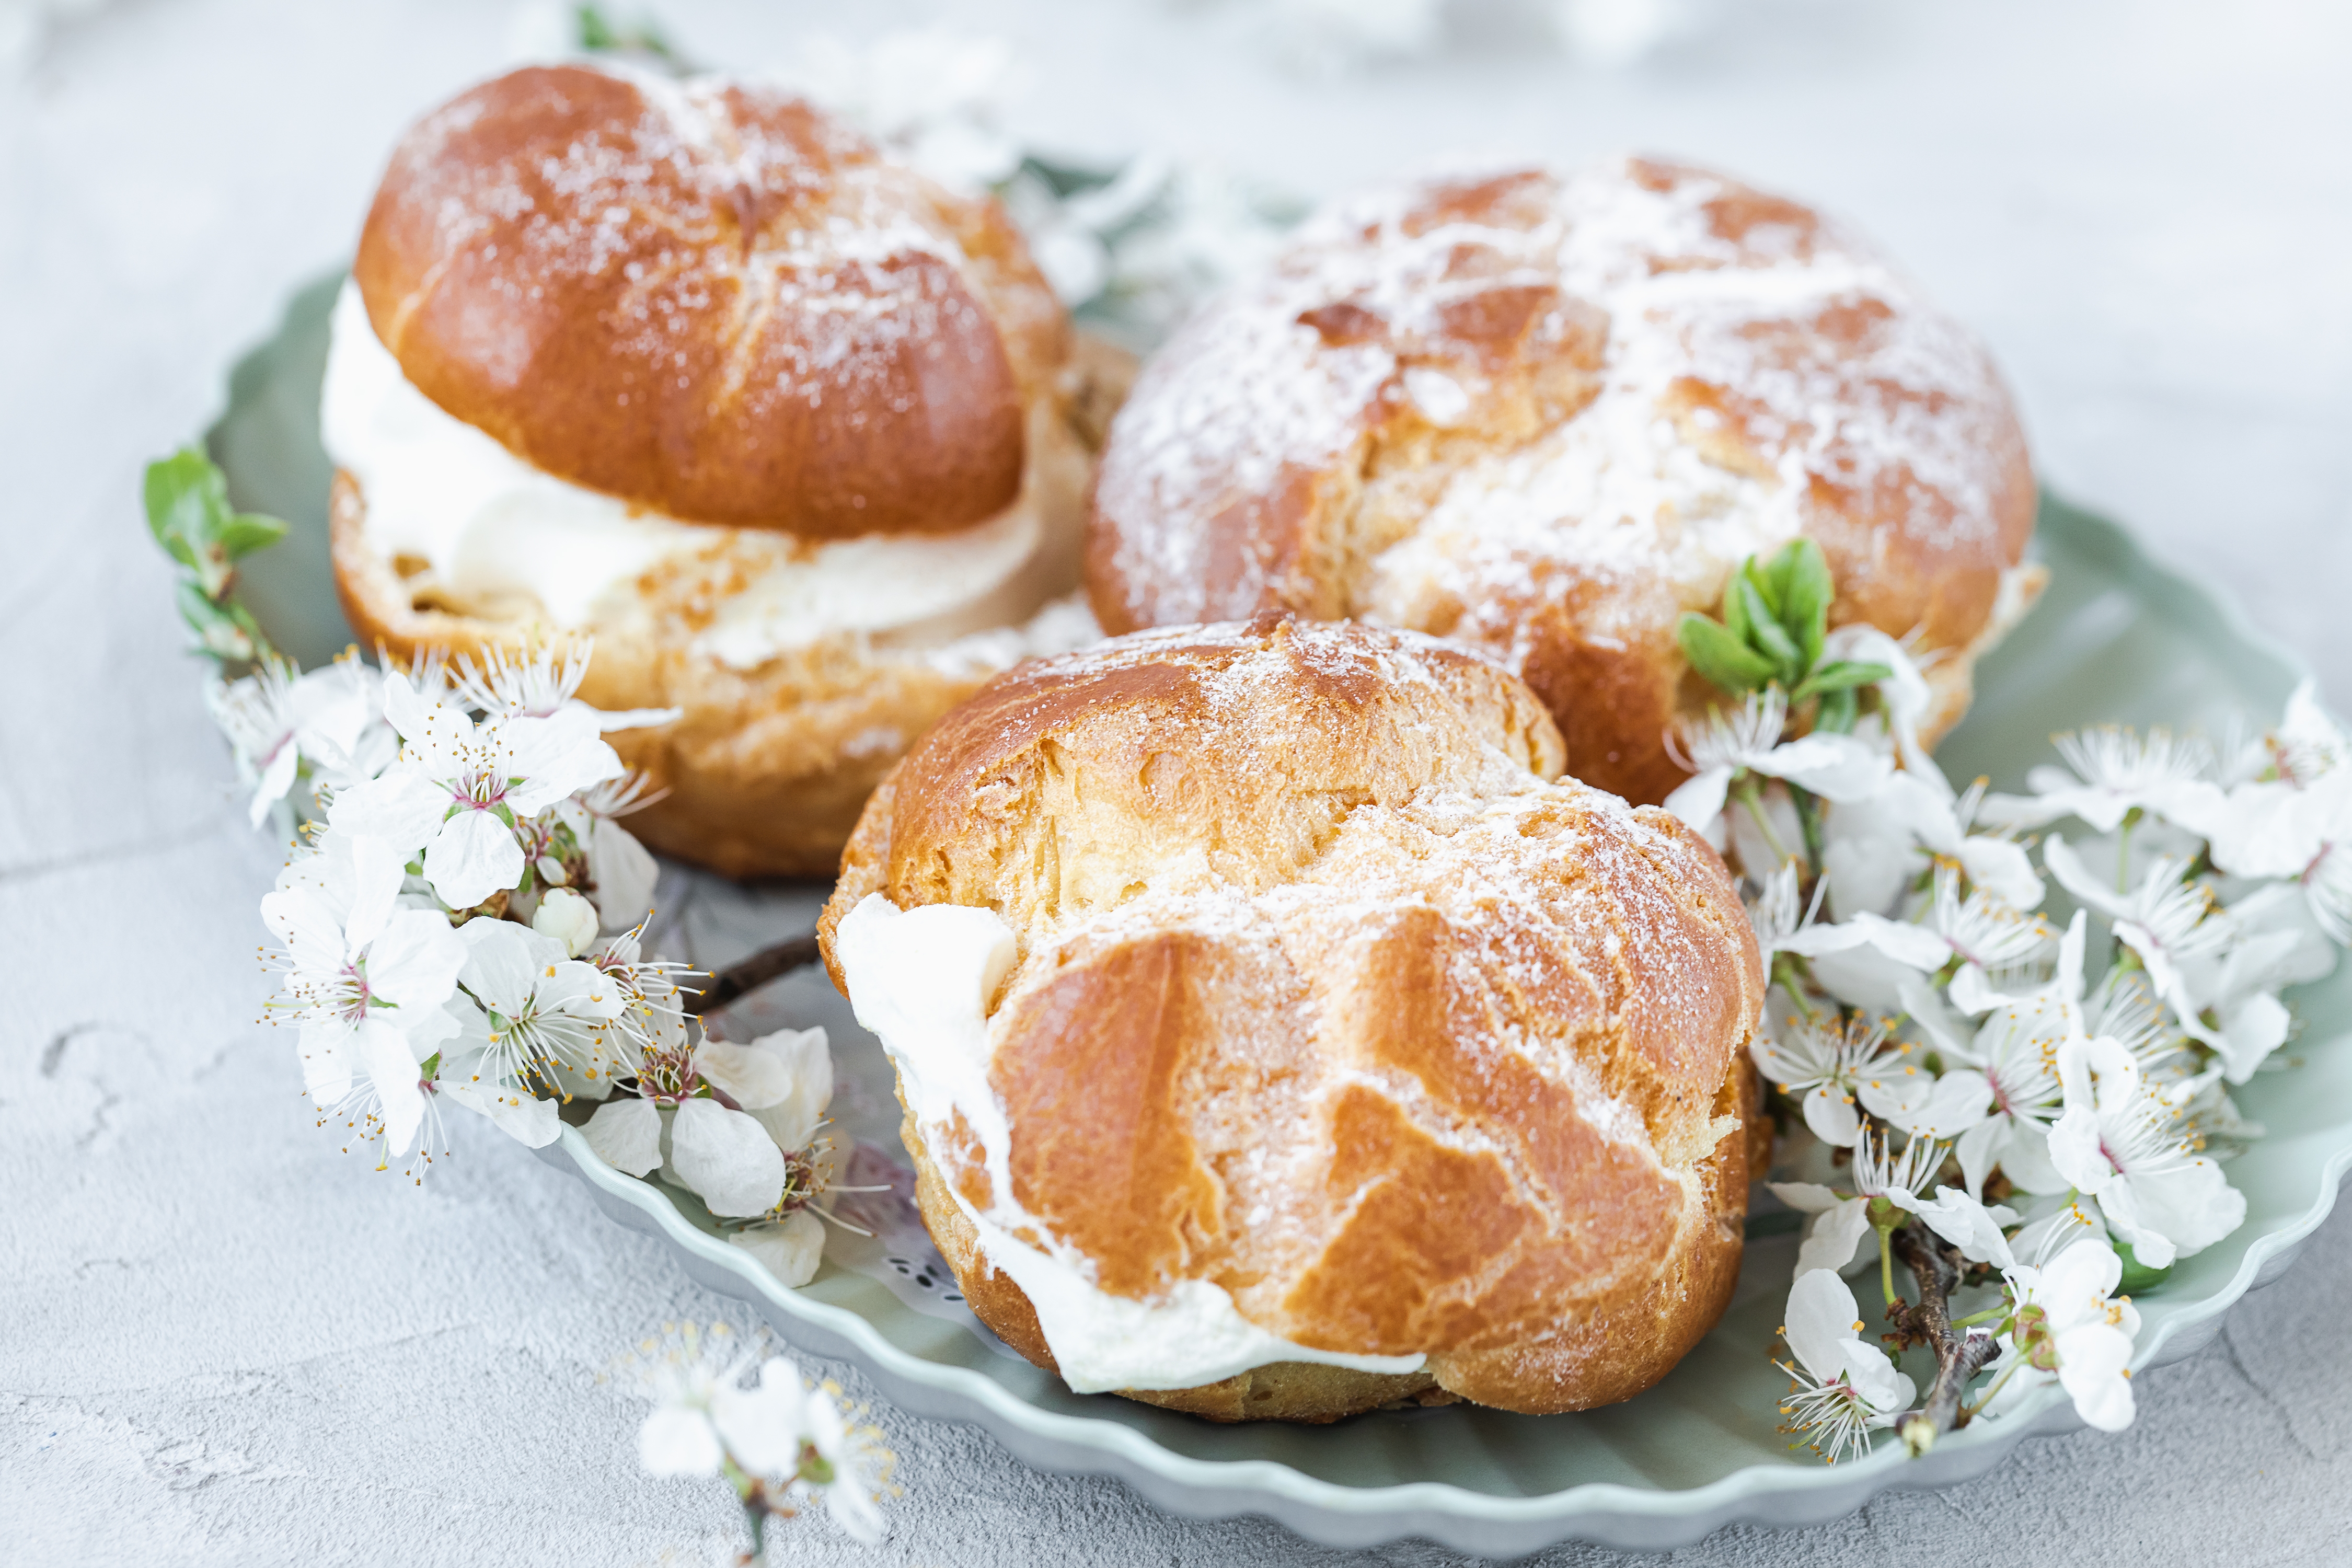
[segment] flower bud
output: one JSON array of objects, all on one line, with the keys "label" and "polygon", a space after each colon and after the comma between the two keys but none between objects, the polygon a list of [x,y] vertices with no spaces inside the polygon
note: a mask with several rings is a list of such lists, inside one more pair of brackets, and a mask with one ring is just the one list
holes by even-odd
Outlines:
[{"label": "flower bud", "polygon": [[554,888],[542,898],[530,921],[534,931],[562,942],[570,956],[577,958],[593,945],[599,931],[599,917],[593,906],[582,895],[566,888]]}]

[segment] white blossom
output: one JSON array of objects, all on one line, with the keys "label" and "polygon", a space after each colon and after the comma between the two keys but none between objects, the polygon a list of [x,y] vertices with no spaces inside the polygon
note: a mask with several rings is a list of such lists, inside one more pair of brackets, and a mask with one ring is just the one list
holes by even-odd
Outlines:
[{"label": "white blossom", "polygon": [[2156,859],[2137,889],[2121,894],[2093,874],[2065,839],[2053,836],[2043,846],[2043,863],[2078,901],[2109,918],[2116,936],[2139,957],[2158,994],[2185,1021],[2195,1019],[2203,1005],[2189,988],[2186,965],[2216,953],[2231,933],[2226,923],[2206,920],[2215,906],[2210,889],[2200,880],[2184,877],[2186,863],[2164,856]]},{"label": "white blossom", "polygon": [[1958,877],[1940,868],[1937,877],[1931,922],[1961,963],[1948,987],[1951,1004],[1969,1016],[1979,1015],[2038,987],[2038,968],[2057,951],[2060,984],[2081,995],[2083,937],[2072,930],[2064,939],[2056,939],[2048,921],[2007,904],[1981,887],[1960,898]]},{"label": "white blossom", "polygon": [[1748,694],[1738,710],[1715,710],[1704,720],[1682,721],[1668,738],[1668,750],[1677,763],[1694,774],[1668,796],[1664,807],[1698,832],[1706,834],[1721,816],[1734,777],[1742,771],[1776,777],[1832,802],[1864,799],[1882,786],[1893,769],[1890,758],[1852,736],[1818,731],[1784,743],[1779,740],[1786,722],[1786,698],[1776,686]]},{"label": "white blossom", "polygon": [[1885,1037],[1883,1027],[1865,1023],[1848,1025],[1832,1015],[1818,1018],[1793,1017],[1780,1026],[1759,1032],[1750,1050],[1759,1070],[1784,1094],[1799,1098],[1807,1125],[1826,1143],[1842,1146],[1852,1142],[1860,1124],[1855,1104],[1862,1079],[1879,1070]]},{"label": "white blossom", "polygon": [[1849,1452],[1868,1452],[1871,1430],[1888,1426],[1913,1401],[1916,1385],[1895,1368],[1884,1351],[1860,1339],[1862,1325],[1853,1294],[1833,1270],[1802,1268],[1801,1264],[1790,1295],[1782,1333],[1798,1364],[1784,1367],[1798,1385],[1782,1401],[1780,1411],[1790,1420],[1783,1429],[1796,1433],[1833,1463]]},{"label": "white blossom", "polygon": [[322,668],[298,675],[276,661],[264,661],[252,674],[232,682],[214,681],[205,691],[215,720],[230,741],[241,771],[254,784],[248,820],[256,827],[291,790],[305,761],[311,765],[314,783],[336,790],[372,776],[390,761],[397,742],[381,716],[374,679],[355,662],[339,660]]},{"label": "white blossom", "polygon": [[862,47],[825,35],[804,41],[796,58],[776,71],[778,79],[848,120],[902,160],[944,185],[965,194],[979,195],[1012,176],[1022,163],[1022,149],[998,125],[1021,77],[1013,50],[1001,39],[965,34],[948,26],[887,30]]},{"label": "white blossom", "polygon": [[822,1496],[837,1525],[862,1543],[877,1543],[885,1524],[874,1500],[878,1481],[872,1429],[851,1427],[832,1384],[812,1388],[789,1359],[772,1355],[761,1360],[756,1381],[747,1387],[743,1378],[760,1354],[757,1346],[740,1349],[723,1322],[704,1332],[690,1323],[641,1345],[634,1368],[639,1389],[654,1405],[638,1434],[640,1464],[656,1476],[730,1476],[745,1504],[765,1514],[790,1513],[793,1505]]},{"label": "white blossom", "polygon": [[260,906],[264,921],[285,946],[276,964],[281,973],[281,1007],[299,1021],[306,1089],[323,1109],[337,1106],[352,1093],[356,1076],[365,1075],[382,1126],[387,1158],[407,1152],[426,1111],[417,1063],[456,1031],[454,1020],[443,1009],[465,958],[465,946],[440,914],[396,908],[402,866],[393,850],[377,841],[330,831],[316,850],[289,863]]},{"label": "white blossom", "polygon": [[706,1038],[689,1047],[683,1022],[673,1016],[658,1019],[656,1041],[644,1054],[635,1097],[612,1100],[595,1111],[583,1131],[592,1149],[614,1168],[642,1177],[657,1168],[701,1197],[715,1215],[738,1218],[770,1216],[786,1197],[793,1156],[805,1160],[833,1089],[832,1067],[824,1029],[780,1031],[744,1047]]},{"label": "white blossom", "polygon": [[1865,1124],[1852,1139],[1851,1194],[1812,1183],[1769,1183],[1775,1197],[1810,1216],[1801,1246],[1797,1266],[1800,1273],[1812,1269],[1843,1270],[1854,1261],[1872,1229],[1870,1201],[1878,1197],[1906,1212],[1917,1212],[1921,1204],[1916,1193],[1943,1162],[1944,1147],[1926,1139],[1910,1139],[1900,1155],[1890,1156],[1888,1142]]},{"label": "white blossom", "polygon": [[2244,1220],[2245,1202],[2212,1160],[2201,1156],[2163,1098],[2148,1089],[2138,1059],[2116,1040],[2068,1041],[2058,1057],[2065,1108],[2048,1136],[2051,1163],[2079,1192],[2096,1198],[2109,1227],[2150,1268],[2164,1268],[2178,1256],[2190,1256],[2232,1232]]},{"label": "white blossom", "polygon": [[2235,876],[2294,879],[2302,885],[2323,928],[2338,943],[2352,942],[2352,746],[2318,704],[2315,685],[2305,679],[2290,698],[2283,722],[2269,742],[2275,778],[2242,781],[2185,824],[2210,840],[2214,866]]},{"label": "white blossom", "polygon": [[686,999],[678,983],[681,977],[698,973],[686,963],[646,957],[643,947],[644,921],[604,941],[588,957],[619,989],[625,999],[625,1010],[617,1020],[618,1031],[629,1037],[638,1052],[654,1043],[667,1023],[677,1023],[681,1031]]},{"label": "white blossom", "polygon": [[595,709],[575,698],[589,668],[593,646],[588,638],[551,641],[520,653],[497,645],[479,651],[478,656],[460,655],[456,661],[450,684],[453,693],[489,718],[550,718],[569,710],[588,716],[601,732],[658,726],[676,721],[684,713],[680,708],[616,710]]},{"label": "white blossom", "polygon": [[655,1405],[639,1434],[639,1454],[643,1468],[655,1476],[717,1475],[727,1458],[751,1476],[769,1480],[797,1479],[809,1433],[807,1392],[796,1368],[781,1358],[769,1358],[760,1366],[758,1382],[749,1388],[741,1382],[757,1351],[749,1346],[738,1352],[724,1324],[712,1325],[708,1350],[690,1324],[670,1353],[646,1362],[640,1376]]},{"label": "white blossom", "polygon": [[821,1026],[803,1030],[784,1029],[759,1037],[745,1046],[707,1039],[696,1049],[696,1065],[703,1079],[718,1087],[764,1127],[780,1148],[789,1152],[805,1149],[816,1134],[834,1090],[834,1073],[826,1030]]},{"label": "white blossom", "polygon": [[2105,726],[2054,737],[2053,742],[2074,771],[2042,766],[2028,774],[2035,794],[2030,796],[1994,795],[1985,801],[1980,814],[1986,821],[2015,827],[2036,827],[2072,815],[2102,833],[2114,831],[2135,808],[2185,823],[2206,820],[2221,794],[2208,777],[2215,763],[2212,751],[2203,741],[2156,727],[2144,737],[2127,727]]},{"label": "white blossom", "polygon": [[1979,785],[1957,797],[1932,763],[1922,761],[1889,776],[1882,787],[1862,798],[1842,803],[1826,816],[1823,862],[1834,909],[1841,919],[1857,911],[1890,911],[1921,870],[1931,862],[1956,869],[2000,902],[2023,910],[2039,905],[2045,890],[2024,848],[2008,838],[1970,831],[1983,794]]},{"label": "white blossom", "polygon": [[876,1499],[882,1479],[873,1428],[851,1426],[829,1384],[807,1394],[807,1440],[830,1469],[832,1478],[822,1492],[829,1514],[843,1531],[865,1545],[878,1544],[887,1529]]},{"label": "white blossom", "polygon": [[596,965],[572,959],[560,942],[512,921],[477,917],[457,929],[467,952],[457,984],[470,1005],[459,1005],[460,1046],[478,1054],[485,1065],[469,1076],[530,1094],[537,1088],[555,1089],[554,1069],[595,1061],[628,999]]},{"label": "white blossom", "polygon": [[2047,1148],[2048,1126],[2059,1112],[2062,1091],[2057,1068],[2058,1052],[2066,1043],[2085,1038],[2083,1007],[2055,984],[1993,1008],[1972,1041],[1973,1065],[1957,1067],[1944,1076],[1948,1083],[1966,1086],[1978,1106],[1978,1117],[1958,1131],[1955,1148],[1968,1192],[1978,1195],[1994,1167],[2001,1168],[2014,1185],[2032,1193],[2061,1191],[2068,1184],[2050,1164]]},{"label": "white blossom", "polygon": [[338,795],[329,818],[337,828],[388,840],[404,857],[422,850],[424,874],[436,897],[455,910],[470,909],[520,882],[526,864],[515,825],[564,797],[624,772],[616,753],[597,736],[596,721],[584,709],[567,709],[548,717],[498,718],[478,724],[450,700],[427,700],[403,677],[394,673],[384,679],[384,712],[404,742],[400,758],[382,774]]},{"label": "white blossom", "polygon": [[2045,1268],[2016,1265],[2004,1269],[2013,1315],[2001,1341],[2004,1354],[1989,1368],[1997,1389],[1985,1404],[1989,1415],[2016,1405],[2029,1391],[2056,1378],[2086,1424],[2112,1433],[2129,1426],[2136,1412],[2128,1366],[2141,1320],[2128,1299],[2112,1296],[2120,1279],[2121,1259],[2104,1241],[2086,1237],[2064,1247]]}]

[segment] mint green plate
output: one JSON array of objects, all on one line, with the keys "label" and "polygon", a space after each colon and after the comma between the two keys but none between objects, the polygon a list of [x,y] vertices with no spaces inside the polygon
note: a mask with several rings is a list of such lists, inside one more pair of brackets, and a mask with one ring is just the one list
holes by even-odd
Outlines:
[{"label": "mint green plate", "polygon": [[[1049,1469],[1116,1475],[1167,1510],[1202,1517],[1259,1512],[1330,1545],[1361,1545],[1419,1535],[1469,1552],[1509,1556],[1571,1538],[1636,1549],[1675,1546],[1736,1521],[1794,1526],[1838,1518],[1889,1488],[1935,1487],[1983,1473],[2030,1435],[2074,1429],[2072,1409],[2052,1391],[2021,1413],[1947,1436],[1925,1460],[1906,1461],[1895,1444],[1832,1468],[1790,1448],[1774,1429],[1783,1379],[1769,1363],[1792,1258],[1790,1237],[1754,1241],[1738,1298],[1718,1328],[1659,1387],[1620,1406],[1546,1419],[1463,1408],[1368,1415],[1330,1427],[1221,1426],[1108,1396],[1079,1396],[943,1313],[910,1307],[906,1293],[830,1261],[805,1289],[787,1291],[668,1192],[611,1172],[570,1131],[543,1155],[583,1179],[609,1215],[670,1243],[693,1279],[755,1305],[785,1338],[814,1353],[854,1360],[903,1408],[982,1426],[1024,1460]],[[2053,574],[2044,601],[1979,670],[1976,709],[1939,753],[1956,779],[1982,773],[2014,790],[2058,730],[2110,720],[2219,730],[2232,711],[2273,719],[2302,670],[2232,607],[2146,556],[2116,524],[2045,499],[2037,549]],[[2181,1266],[2161,1291],[2143,1297],[2142,1366],[2179,1360],[2214,1337],[2231,1303],[2281,1273],[2331,1206],[2352,1152],[2352,968],[2294,998],[2305,1023],[2292,1069],[2259,1077],[2241,1102],[2271,1133],[2231,1166],[2250,1209],[2239,1232]],[[207,437],[237,505],[289,518],[294,536],[254,562],[244,582],[247,602],[278,642],[308,665],[330,658],[350,640],[331,593],[324,523],[328,466],[319,444],[316,412],[334,279],[298,293],[278,332],[235,369],[227,410]],[[830,1027],[845,1082],[835,1113],[850,1133],[895,1147],[888,1063],[816,971],[803,971],[769,993],[767,1005]],[[806,929],[814,889],[708,890],[734,911],[739,946]]]}]

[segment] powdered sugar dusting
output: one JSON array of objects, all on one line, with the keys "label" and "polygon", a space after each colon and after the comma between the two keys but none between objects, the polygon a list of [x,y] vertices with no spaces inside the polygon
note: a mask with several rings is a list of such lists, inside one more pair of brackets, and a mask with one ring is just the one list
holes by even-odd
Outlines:
[{"label": "powdered sugar dusting", "polygon": [[[2014,438],[2005,398],[1981,350],[1856,237],[1808,210],[1696,172],[1621,159],[1560,177],[1525,169],[1429,179],[1339,203],[1305,226],[1277,268],[1205,309],[1161,354],[1117,426],[1098,501],[1130,614],[1161,623],[1244,615],[1270,602],[1307,605],[1299,583],[1318,572],[1342,579],[1336,612],[1465,636],[1523,658],[1515,627],[1565,581],[1652,584],[1661,593],[1621,595],[1620,613],[1638,618],[1712,603],[1730,565],[1788,540],[1846,497],[1937,551],[1989,552],[1997,546],[1996,488]],[[1358,553],[1332,544],[1351,501],[1325,500],[1318,521],[1276,492],[1309,475],[1375,483],[1399,465],[1436,478],[1412,518],[1367,531]],[[1433,447],[1412,432],[1467,427],[1476,440]],[[1605,341],[1588,366],[1579,355],[1587,321]],[[1511,410],[1530,390],[1542,415],[1532,426]],[[1606,594],[1588,632],[1609,637]]]},{"label": "powdered sugar dusting", "polygon": [[[550,152],[529,148],[503,157],[449,157],[447,144],[480,121],[482,99],[468,94],[425,119],[404,142],[396,163],[410,209],[433,214],[438,256],[457,257],[497,217],[522,225],[499,262],[498,290],[520,301],[590,279],[620,284],[601,315],[614,360],[637,363],[647,376],[687,375],[721,286],[737,287],[732,383],[721,382],[721,395],[820,401],[885,394],[906,345],[940,339],[946,315],[967,318],[974,307],[940,275],[961,276],[969,263],[908,170],[883,158],[845,127],[779,99],[710,79],[678,82],[616,65],[544,73],[536,89],[547,114],[568,114],[582,83],[625,82],[638,101],[635,117],[589,128]],[[788,313],[796,326],[787,337],[762,333],[762,324]],[[752,363],[764,363],[772,385],[742,385]],[[513,328],[485,321],[478,350]],[[518,376],[532,346],[518,339],[511,355]],[[385,335],[397,352],[403,322],[395,318]]]}]

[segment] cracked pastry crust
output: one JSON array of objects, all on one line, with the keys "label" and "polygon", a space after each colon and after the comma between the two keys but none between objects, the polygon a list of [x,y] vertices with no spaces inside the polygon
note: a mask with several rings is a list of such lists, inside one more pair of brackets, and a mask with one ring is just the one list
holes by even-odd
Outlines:
[{"label": "cracked pastry crust", "polygon": [[1673,721],[1722,698],[1685,668],[1675,631],[1684,610],[1716,613],[1727,575],[1744,557],[1808,535],[1825,551],[1839,589],[1832,626],[1864,622],[1914,643],[1937,699],[1924,729],[1930,743],[1966,711],[1973,661],[2031,605],[2042,575],[2021,563],[2037,505],[2026,447],[2008,395],[1981,347],[1851,232],[1810,208],[1703,171],[1636,157],[1563,174],[1523,167],[1401,184],[1338,204],[1309,221],[1269,269],[1201,310],[1150,362],[1115,426],[1097,477],[1087,551],[1088,593],[1106,631],[1248,616],[1276,606],[1322,618],[1357,617],[1463,639],[1500,658],[1541,694],[1565,733],[1571,773],[1636,802],[1661,802],[1685,776],[1662,742]]},{"label": "cracked pastry crust", "polygon": [[1628,1397],[1661,1379],[1723,1311],[1738,1271],[1758,1089],[1746,1054],[1764,995],[1759,952],[1728,876],[1710,848],[1672,817],[1562,780],[1558,731],[1534,693],[1496,663],[1415,634],[1271,615],[1253,622],[1139,634],[1009,672],[937,725],[869,801],[819,931],[837,986],[839,922],[866,897],[991,909],[1016,933],[1017,959],[988,1014],[988,1080],[1010,1127],[1009,1191],[998,1191],[966,1119],[906,1126],[924,1217],[977,1315],[1037,1365],[1055,1366],[1031,1300],[986,1258],[969,1213],[1081,1258],[1100,1291],[1149,1302],[1182,1279],[1213,1282],[1256,1327],[1317,1351],[1427,1358],[1403,1376],[1285,1361],[1200,1387],[1122,1392],[1213,1418],[1325,1421],[1401,1401],[1466,1400],[1525,1413],[1576,1410]]}]

